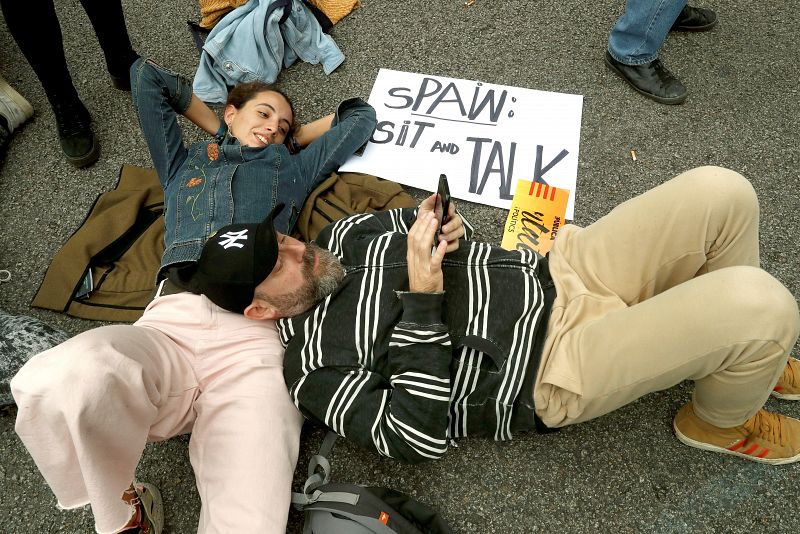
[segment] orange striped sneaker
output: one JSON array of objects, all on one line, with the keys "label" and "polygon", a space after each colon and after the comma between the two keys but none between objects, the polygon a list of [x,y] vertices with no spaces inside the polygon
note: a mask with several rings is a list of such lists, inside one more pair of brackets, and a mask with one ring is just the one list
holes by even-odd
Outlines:
[{"label": "orange striped sneaker", "polygon": [[740,426],[729,428],[719,428],[704,421],[695,414],[692,403],[688,403],[679,410],[673,422],[673,428],[678,439],[686,445],[706,450],[739,456],[749,460],[773,465],[791,463],[800,460],[800,420],[773,413],[762,409]]},{"label": "orange striped sneaker", "polygon": [[800,360],[790,357],[789,358],[783,373],[772,392],[772,396],[785,400],[800,400]]}]

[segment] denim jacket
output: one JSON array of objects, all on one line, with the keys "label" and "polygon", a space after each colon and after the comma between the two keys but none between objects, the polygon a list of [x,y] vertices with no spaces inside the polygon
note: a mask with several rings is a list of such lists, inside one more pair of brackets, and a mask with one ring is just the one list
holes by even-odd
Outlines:
[{"label": "denim jacket", "polygon": [[361,99],[347,99],[338,106],[331,129],[296,155],[291,155],[284,144],[275,144],[259,148],[242,146],[236,139],[229,137],[220,144],[213,141],[202,141],[185,148],[177,119],[189,106],[192,95],[191,83],[184,77],[157,66],[148,60],[140,59],[131,66],[132,96],[142,130],[165,194],[165,247],[160,272],[177,263],[197,260],[206,239],[221,227],[229,224],[261,221],[278,202],[287,206],[275,220],[275,229],[284,233],[290,232],[309,193],[368,140],[376,125],[375,110]]},{"label": "denim jacket", "polygon": [[331,37],[325,34],[314,16],[302,2],[295,0],[251,0],[246,4],[236,9],[223,18],[208,35],[194,81],[194,92],[202,100],[208,102],[225,102],[227,95],[227,87],[244,82],[259,80],[268,83],[275,82],[282,66],[289,67],[299,58],[311,64],[322,63],[325,74],[329,74],[345,60],[344,56]]}]

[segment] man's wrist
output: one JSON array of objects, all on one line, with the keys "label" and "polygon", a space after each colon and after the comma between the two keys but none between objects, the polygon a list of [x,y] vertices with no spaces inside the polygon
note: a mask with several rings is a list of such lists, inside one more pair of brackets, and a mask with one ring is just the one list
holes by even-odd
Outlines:
[{"label": "man's wrist", "polygon": [[395,291],[397,298],[400,299],[403,305],[403,313],[401,322],[417,324],[422,324],[429,325],[442,323],[442,306],[444,299],[444,292],[427,293],[404,291]]}]

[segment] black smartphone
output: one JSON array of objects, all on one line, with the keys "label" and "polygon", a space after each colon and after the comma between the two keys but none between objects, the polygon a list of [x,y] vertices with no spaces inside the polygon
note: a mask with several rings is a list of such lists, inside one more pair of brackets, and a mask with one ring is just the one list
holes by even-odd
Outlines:
[{"label": "black smartphone", "polygon": [[450,194],[446,174],[440,174],[435,203],[434,211],[438,224],[437,230],[435,235],[434,248],[438,246],[440,233],[441,229],[448,220],[450,198]]}]

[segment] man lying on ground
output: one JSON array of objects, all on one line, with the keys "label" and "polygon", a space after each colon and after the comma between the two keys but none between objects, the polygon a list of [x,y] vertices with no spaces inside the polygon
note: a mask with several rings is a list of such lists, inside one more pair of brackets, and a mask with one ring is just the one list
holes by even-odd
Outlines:
[{"label": "man lying on ground", "polygon": [[[800,460],[800,422],[762,409],[770,394],[789,400],[800,399],[800,363],[788,355],[798,337],[800,319],[794,296],[759,266],[757,197],[748,181],[735,172],[715,167],[697,168],[623,204],[589,227],[564,226],[546,260],[529,251],[508,251],[485,244],[458,239],[472,231],[453,210],[433,256],[430,251],[437,225],[431,196],[419,208],[348,217],[325,228],[314,245],[306,246],[282,235],[277,269],[245,296],[253,299],[245,314],[254,319],[287,318],[280,322],[281,341],[287,346],[283,371],[291,397],[304,415],[381,454],[410,462],[442,457],[451,439],[470,434],[509,440],[516,431],[561,427],[599,417],[648,393],[669,388],[688,378],[695,381],[694,398],[677,412],[674,425],[678,438],[688,445],[776,465]],[[216,237],[207,243],[201,265],[235,265],[237,260]],[[230,293],[231,287],[208,284],[200,290],[216,300]],[[208,276],[211,281],[227,278],[224,268]]]},{"label": "man lying on ground", "polygon": [[[800,460],[800,421],[762,409],[770,394],[789,400],[800,399],[800,361],[788,357],[800,330],[796,298],[777,280],[759,268],[758,202],[750,183],[739,174],[716,166],[693,169],[621,205],[586,229],[571,225],[561,229],[548,256],[505,250],[482,243],[456,240],[465,232],[458,215],[444,226],[444,239],[430,255],[436,225],[430,197],[418,209],[349,217],[326,228],[316,241],[342,263],[330,261],[330,269],[345,269],[345,277],[332,294],[306,313],[279,322],[280,336],[286,347],[284,375],[292,398],[304,415],[385,456],[413,463],[443,456],[451,438],[478,434],[505,441],[517,431],[561,427],[600,417],[648,393],[665,389],[691,378],[695,383],[693,398],[674,417],[676,437],[687,445],[776,465]],[[289,317],[311,304],[312,300],[280,301],[259,287],[253,300],[269,311],[264,317]],[[329,261],[306,268],[312,280]]]}]

